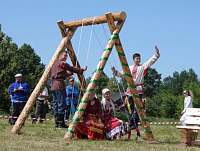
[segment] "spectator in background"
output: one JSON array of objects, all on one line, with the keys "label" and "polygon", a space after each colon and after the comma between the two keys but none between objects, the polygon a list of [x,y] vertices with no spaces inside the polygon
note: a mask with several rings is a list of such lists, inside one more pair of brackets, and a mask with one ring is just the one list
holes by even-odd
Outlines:
[{"label": "spectator in background", "polygon": [[36,105],[35,116],[36,119],[35,120],[34,118],[32,123],[36,123],[38,117],[40,116],[40,123],[44,123],[43,122],[46,117],[47,106],[48,98],[49,97],[48,94],[48,90],[45,86],[44,88],[40,94],[36,101]]},{"label": "spectator in background", "polygon": [[78,89],[75,85],[74,87],[74,79],[72,78],[69,79],[70,84],[71,85],[67,87],[66,90],[67,95],[66,102],[67,107],[65,113],[65,120],[68,120],[69,118],[70,112],[70,110],[72,114],[72,118],[74,116],[78,102],[78,97],[77,99],[79,92],[78,94]]},{"label": "spectator in background", "polygon": [[184,101],[184,108],[182,112],[181,113],[182,117],[181,115],[180,121],[181,121],[183,126],[186,126],[186,124],[184,123],[186,115],[185,113],[188,107],[189,108],[193,108],[193,94],[191,90],[184,90],[183,95],[185,96]]},{"label": "spectator in background", "polygon": [[[11,99],[11,104],[12,102],[11,108],[12,106],[11,112],[11,116],[14,117],[18,117],[21,113],[27,101],[26,95],[30,94],[30,90],[28,85],[27,83],[22,81],[22,74],[16,74],[15,77],[16,82],[12,83],[9,90],[9,95],[12,96]],[[18,118],[12,118],[10,119],[9,120],[10,124],[13,125],[14,125],[17,119]]]}]

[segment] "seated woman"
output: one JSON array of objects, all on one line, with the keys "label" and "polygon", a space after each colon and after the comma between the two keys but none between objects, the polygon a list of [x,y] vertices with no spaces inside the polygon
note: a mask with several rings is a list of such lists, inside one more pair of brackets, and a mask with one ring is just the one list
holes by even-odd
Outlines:
[{"label": "seated woman", "polygon": [[105,123],[106,138],[110,140],[117,139],[121,138],[120,137],[131,133],[131,129],[130,128],[127,124],[120,120],[114,117],[113,112],[115,112],[116,109],[113,101],[110,97],[110,90],[106,88],[102,90],[102,95],[103,95],[101,103],[102,103],[102,108],[103,112],[102,113],[103,117],[102,118]]},{"label": "seated woman", "polygon": [[88,104],[83,117],[83,121],[78,124],[75,134],[78,140],[79,139],[83,138],[90,139],[97,139],[101,140],[104,139],[104,124],[101,122],[102,114],[101,104],[98,98],[95,98],[95,92],[93,92],[91,98],[93,98],[89,100]]}]

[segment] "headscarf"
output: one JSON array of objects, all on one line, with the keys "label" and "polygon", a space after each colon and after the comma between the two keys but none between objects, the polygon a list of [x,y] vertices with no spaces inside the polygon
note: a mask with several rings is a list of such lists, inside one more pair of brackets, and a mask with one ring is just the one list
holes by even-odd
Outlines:
[{"label": "headscarf", "polygon": [[[106,99],[105,99],[104,95],[108,92],[109,92],[111,91],[107,88],[106,88],[102,90],[102,102],[104,110],[105,110],[106,102]],[[110,100],[112,99],[108,100],[107,101],[109,101],[109,102],[112,106],[114,113],[115,111],[115,106],[112,100]]]}]

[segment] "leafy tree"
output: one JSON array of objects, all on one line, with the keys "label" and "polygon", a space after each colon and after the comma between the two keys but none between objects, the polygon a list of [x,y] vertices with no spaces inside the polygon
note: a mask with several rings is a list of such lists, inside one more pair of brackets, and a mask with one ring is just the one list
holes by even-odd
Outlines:
[{"label": "leafy tree", "polygon": [[102,90],[107,87],[107,84],[109,80],[109,78],[103,71],[99,79],[100,80],[96,83],[96,87],[95,90],[97,95],[100,94],[102,94]]},{"label": "leafy tree", "polygon": [[156,117],[160,116],[159,113],[160,113],[159,110],[159,106],[157,105],[155,100],[153,99],[155,98],[152,98],[146,97],[146,112],[147,116],[151,116]]},{"label": "leafy tree", "polygon": [[177,107],[175,115],[176,118],[180,118],[182,116],[181,113],[183,111],[184,105],[184,96],[183,95],[179,95],[177,98]]},{"label": "leafy tree", "polygon": [[1,24],[0,26],[0,72],[0,81],[1,85],[0,92],[0,108],[3,109],[7,109],[8,112],[9,107],[10,103],[9,105],[10,96],[8,94],[9,87],[8,87],[11,83],[11,81],[13,81],[15,72],[14,74],[13,72],[15,69],[17,65],[17,62],[14,58],[13,60],[14,53],[18,48],[16,44],[12,43],[11,44],[12,38],[5,35],[1,30]]},{"label": "leafy tree", "polygon": [[164,93],[161,92],[157,92],[152,98],[148,97],[146,97],[146,112],[148,116],[160,117],[162,116],[161,113],[162,97],[162,94]]},{"label": "leafy tree", "polygon": [[193,82],[195,82],[199,84],[199,81],[198,81],[196,73],[192,70],[194,69],[189,69],[189,72],[188,72],[184,70],[179,74],[176,70],[173,74],[173,77],[170,77],[170,76],[166,78],[164,78],[163,82],[162,89],[166,90],[166,92],[170,93],[177,96],[182,94],[183,89],[183,85],[186,80],[188,83]]},{"label": "leafy tree", "polygon": [[127,87],[128,87],[127,82],[125,77],[122,77],[120,80],[119,85],[121,92],[122,92],[126,91]]},{"label": "leafy tree", "polygon": [[112,92],[119,92],[119,86],[118,82],[115,77],[111,77],[113,78],[110,78],[107,84],[107,88]]},{"label": "leafy tree", "polygon": [[15,57],[17,61],[17,66],[16,71],[23,74],[23,81],[27,82],[28,83],[31,90],[33,90],[36,85],[38,82],[44,71],[45,67],[45,65],[39,62],[41,61],[41,60],[39,56],[35,53],[33,48],[30,47],[32,46],[25,44],[23,44],[21,48],[18,49],[15,54]]},{"label": "leafy tree", "polygon": [[151,68],[149,68],[149,69],[145,76],[144,83],[144,88],[145,96],[149,97],[153,97],[155,94],[158,89],[159,91],[159,88],[162,82],[161,81],[161,74],[157,74],[159,73],[155,70],[157,69]]},{"label": "leafy tree", "polygon": [[161,115],[164,117],[170,118],[174,118],[176,114],[176,111],[179,100],[177,97],[171,94],[167,93],[162,93],[162,103],[160,107],[161,109]]},{"label": "leafy tree", "polygon": [[87,79],[86,77],[86,84],[88,85],[91,79],[90,75]]},{"label": "leafy tree", "polygon": [[1,84],[0,93],[0,108],[8,112],[10,104],[9,101],[10,101],[10,97],[8,93],[9,87],[11,83],[15,82],[14,75],[17,73],[22,73],[23,75],[23,81],[27,82],[29,85],[31,90],[33,90],[40,78],[43,73],[45,67],[43,63],[42,65],[40,62],[41,61],[39,56],[35,54],[34,49],[32,49],[30,45],[25,44],[20,48],[18,50],[18,46],[14,43],[12,43],[12,38],[5,35],[1,30],[1,24],[0,27],[0,77]]}]

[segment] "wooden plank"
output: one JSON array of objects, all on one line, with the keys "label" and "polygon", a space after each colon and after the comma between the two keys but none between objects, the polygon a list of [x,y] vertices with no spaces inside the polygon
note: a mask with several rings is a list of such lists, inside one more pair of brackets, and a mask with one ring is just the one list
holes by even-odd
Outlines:
[{"label": "wooden plank", "polygon": [[200,140],[196,140],[194,141],[189,142],[194,145],[200,146]]},{"label": "wooden plank", "polygon": [[200,108],[189,108],[187,109],[185,114],[190,115],[200,116]]},{"label": "wooden plank", "polygon": [[181,132],[184,133],[191,133],[192,131],[193,130],[185,129],[181,129]]},{"label": "wooden plank", "polygon": [[187,129],[196,130],[200,130],[200,127],[192,126],[176,126],[177,129]]},{"label": "wooden plank", "polygon": [[187,124],[193,124],[200,125],[200,117],[186,117],[184,122]]},{"label": "wooden plank", "polygon": [[[88,18],[86,18],[78,20],[68,22],[64,22],[65,28],[78,27],[82,26],[82,22],[84,27],[85,26],[86,26],[94,24],[98,24],[107,23],[107,20],[105,16],[103,15],[104,16],[99,16]],[[114,21],[124,21],[126,18],[126,13],[122,11],[123,12],[112,13],[112,18],[113,16]],[[95,18],[95,22],[93,24],[93,22]]]},{"label": "wooden plank", "polygon": [[[184,132],[182,131],[181,135],[187,135],[192,133],[191,130],[186,131],[188,132]],[[183,128],[182,130],[184,130]]]}]

